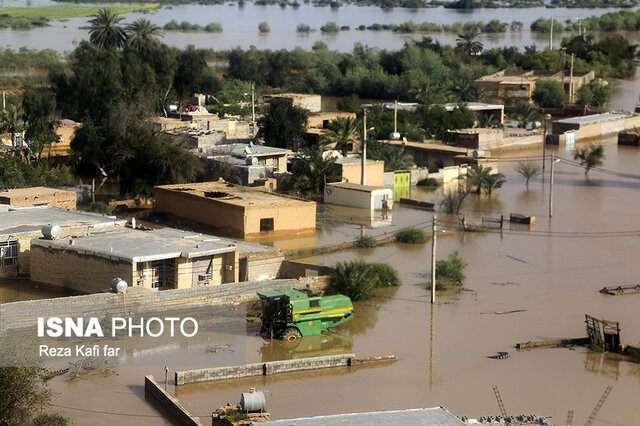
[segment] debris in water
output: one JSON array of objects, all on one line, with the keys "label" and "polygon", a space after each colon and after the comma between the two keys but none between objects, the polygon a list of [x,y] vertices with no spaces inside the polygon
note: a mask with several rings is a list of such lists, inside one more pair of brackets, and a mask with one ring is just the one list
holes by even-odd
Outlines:
[{"label": "debris in water", "polygon": [[498,315],[514,313],[523,312],[528,311],[525,309],[516,309],[518,310],[503,311],[485,312],[480,312],[480,314],[494,314]]},{"label": "debris in water", "polygon": [[497,355],[492,355],[488,356],[488,358],[495,359],[505,359],[510,357],[508,356],[510,356],[508,352],[503,352],[501,351],[496,354]]}]

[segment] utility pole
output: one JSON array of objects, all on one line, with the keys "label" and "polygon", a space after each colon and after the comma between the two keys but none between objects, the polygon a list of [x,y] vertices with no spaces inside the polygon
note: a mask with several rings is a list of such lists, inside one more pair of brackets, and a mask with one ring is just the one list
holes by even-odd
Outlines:
[{"label": "utility pole", "polygon": [[553,196],[554,174],[554,167],[555,161],[554,154],[552,154],[551,157],[551,164],[550,181],[549,202],[549,217],[551,218],[553,215]]},{"label": "utility pole", "polygon": [[366,172],[366,152],[367,134],[366,113],[366,109],[364,109],[363,122],[363,136],[362,153],[361,176],[361,184],[365,186]]},{"label": "utility pole", "polygon": [[552,15],[551,20],[550,31],[549,48],[551,51],[553,48],[553,29],[554,19]]},{"label": "utility pole", "polygon": [[5,90],[2,90],[2,107],[3,111],[5,110],[6,106],[6,94]]},{"label": "utility pole", "polygon": [[398,102],[396,98],[395,102],[394,113],[394,134],[398,133],[397,132],[397,120],[398,106]]},{"label": "utility pole", "polygon": [[432,248],[431,271],[431,303],[435,305],[436,289],[436,230],[436,216],[435,212],[433,216],[432,231]]},{"label": "utility pole", "polygon": [[574,96],[573,77],[574,55],[574,53],[571,54],[570,71],[570,83],[569,87],[570,93],[570,103],[573,104],[574,100]]},{"label": "utility pole", "polygon": [[252,107],[252,121],[254,124],[255,126],[255,85],[252,81],[251,87],[251,91]]},{"label": "utility pole", "polygon": [[546,156],[546,142],[548,130],[548,126],[549,124],[548,122],[552,115],[548,114],[547,113],[544,117],[544,128],[543,149],[542,170],[542,175],[544,179],[545,164]]}]

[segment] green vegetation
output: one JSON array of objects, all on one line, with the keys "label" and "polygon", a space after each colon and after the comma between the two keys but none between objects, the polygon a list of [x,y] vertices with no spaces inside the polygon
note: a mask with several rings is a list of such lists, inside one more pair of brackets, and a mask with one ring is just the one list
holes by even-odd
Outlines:
[{"label": "green vegetation", "polygon": [[183,21],[179,23],[175,20],[171,20],[162,27],[166,31],[196,32],[223,32],[222,24],[212,22],[203,27],[197,24],[192,24],[186,21]]},{"label": "green vegetation", "polygon": [[519,122],[518,127],[522,128],[526,128],[531,123],[540,118],[540,114],[536,108],[528,102],[520,101],[516,106],[513,116],[513,118]]},{"label": "green vegetation", "polygon": [[260,33],[268,33],[272,30],[271,29],[269,25],[266,21],[263,21],[258,24],[258,28]]},{"label": "green vegetation", "polygon": [[411,20],[400,24],[386,24],[374,23],[367,26],[362,25],[357,28],[360,30],[383,31],[390,31],[402,33],[429,32],[462,33],[461,32],[474,29],[480,32],[491,33],[502,33],[506,32],[509,25],[498,20],[492,20],[487,23],[480,21],[457,22],[453,24],[440,24],[429,22],[415,23]]},{"label": "green vegetation", "polygon": [[297,32],[304,33],[308,33],[312,31],[311,27],[309,25],[301,23],[297,27]]},{"label": "green vegetation", "polygon": [[[48,84],[47,74],[49,70],[62,66],[62,62],[58,53],[48,49],[37,51],[22,48],[18,51],[14,51],[9,49],[0,49],[0,87],[7,89],[22,88],[23,86],[34,87],[40,87]],[[8,94],[6,101],[16,103],[20,101],[17,97]]]},{"label": "green vegetation", "polygon": [[402,243],[411,244],[422,244],[426,242],[429,238],[423,230],[411,227],[405,228],[397,232],[395,235],[397,241]]},{"label": "green vegetation", "polygon": [[346,156],[347,152],[354,149],[354,145],[359,142],[361,137],[360,134],[361,123],[357,118],[344,117],[340,117],[330,122],[328,127],[330,132],[327,136],[327,140],[330,144],[334,144],[335,149],[340,150],[343,156]]},{"label": "green vegetation", "polygon": [[327,22],[325,25],[321,26],[320,31],[324,33],[336,33],[340,32],[340,27],[334,22]]},{"label": "green vegetation", "polygon": [[291,166],[293,185],[293,190],[298,194],[316,199],[321,199],[325,182],[334,182],[342,180],[339,171],[335,163],[335,157],[331,156],[324,156],[324,144],[318,144],[316,145],[308,146],[302,149],[302,155],[294,159]]},{"label": "green vegetation", "polygon": [[538,165],[531,162],[526,162],[522,161],[517,164],[515,169],[517,173],[518,173],[524,177],[526,186],[528,189],[529,180],[541,174],[541,167]]},{"label": "green vegetation", "polygon": [[613,93],[613,86],[606,81],[599,79],[591,82],[587,85],[583,86],[578,89],[578,103],[585,105],[599,106],[603,106],[607,104],[611,101]]},{"label": "green vegetation", "polygon": [[22,158],[6,153],[0,153],[0,188],[16,188],[36,186],[58,187],[65,185],[73,184],[75,180],[70,169],[63,166],[56,166],[47,160],[36,162],[29,162]]},{"label": "green vegetation", "polygon": [[[438,260],[436,263],[436,290],[448,290],[452,285],[456,285],[460,286],[465,278],[464,270],[468,264],[459,256],[459,252],[456,250],[449,254],[448,258],[445,260]],[[431,283],[429,283],[427,288],[431,288]]]},{"label": "green vegetation", "polygon": [[556,108],[561,106],[564,101],[565,95],[563,85],[561,82],[549,79],[539,79],[536,84],[532,94],[532,98],[541,108]]},{"label": "green vegetation", "polygon": [[301,108],[293,105],[292,99],[288,98],[275,98],[270,101],[264,114],[259,120],[260,131],[267,145],[282,148],[289,148],[293,146],[294,142],[301,140],[306,128],[308,117],[308,112]]},{"label": "green vegetation", "polygon": [[373,248],[377,246],[378,242],[376,238],[372,236],[368,235],[364,235],[355,240],[354,245],[354,247],[361,248]]},{"label": "green vegetation", "polygon": [[587,31],[600,31],[605,32],[628,31],[636,31],[640,30],[640,11],[618,11],[604,14],[600,16],[594,16],[576,21],[569,20],[565,27],[565,31],[577,31],[581,29]]},{"label": "green vegetation", "polygon": [[442,198],[439,202],[440,208],[447,214],[458,214],[462,207],[463,202],[470,192],[466,186],[460,185],[457,189],[444,192]]},{"label": "green vegetation", "polygon": [[437,187],[441,185],[440,184],[435,178],[427,177],[418,181],[417,186]]},{"label": "green vegetation", "polygon": [[[531,31],[533,31],[545,33],[549,33],[551,30],[551,19],[542,18],[538,18],[532,23],[530,27]],[[564,29],[563,24],[556,19],[553,22],[553,31],[556,33],[561,33]]]},{"label": "green vegetation", "polygon": [[333,292],[345,295],[355,301],[369,298],[373,290],[376,288],[401,285],[397,271],[389,265],[377,263],[370,264],[360,260],[353,260],[355,261],[340,262],[336,264],[336,268],[331,275],[331,290]]},{"label": "green vegetation", "polygon": [[[3,7],[0,16],[3,17],[33,19],[43,18],[47,20],[52,20],[76,17],[87,17],[96,15],[101,10],[106,7],[95,5],[90,6],[73,4],[74,5],[64,4],[66,5],[42,6],[12,7]],[[108,6],[105,8],[113,13],[120,14],[151,11],[160,7],[158,3],[139,2],[143,4],[136,6]]]},{"label": "green vegetation", "polygon": [[48,387],[48,382],[54,377],[47,369],[39,367],[0,367],[0,423],[4,425],[31,425],[64,426],[70,424],[69,419],[57,413],[49,411],[54,394]]},{"label": "green vegetation", "polygon": [[579,161],[582,166],[585,167],[585,176],[593,167],[597,167],[602,165],[605,158],[604,146],[600,144],[576,149],[574,155],[574,160]]}]

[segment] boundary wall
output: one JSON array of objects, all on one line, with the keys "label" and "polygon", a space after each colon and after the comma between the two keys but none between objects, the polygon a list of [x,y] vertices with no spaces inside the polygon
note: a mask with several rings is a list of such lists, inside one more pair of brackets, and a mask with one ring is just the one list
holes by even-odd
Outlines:
[{"label": "boundary wall", "polygon": [[145,378],[145,395],[150,394],[157,399],[160,404],[179,420],[180,424],[190,426],[203,426],[203,424],[198,417],[193,416],[180,404],[178,399],[172,396],[159,386],[152,375],[147,375]]}]

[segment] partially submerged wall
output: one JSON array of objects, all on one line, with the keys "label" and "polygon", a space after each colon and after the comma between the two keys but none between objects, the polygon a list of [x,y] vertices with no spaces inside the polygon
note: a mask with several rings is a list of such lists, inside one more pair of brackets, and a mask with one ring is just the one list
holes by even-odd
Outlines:
[{"label": "partially submerged wall", "polygon": [[343,367],[350,365],[350,360],[356,357],[354,354],[341,354],[290,360],[274,361],[262,363],[258,363],[236,366],[208,368],[195,370],[179,371],[175,372],[175,380],[176,386],[201,382],[234,379],[253,376],[268,375],[291,372],[311,370],[324,368]]},{"label": "partially submerged wall", "polygon": [[145,376],[145,395],[149,394],[156,398],[162,406],[170,412],[182,425],[193,426],[202,426],[203,424],[198,417],[193,416],[179,403],[178,399],[171,396],[168,392],[161,388],[151,375]]}]

